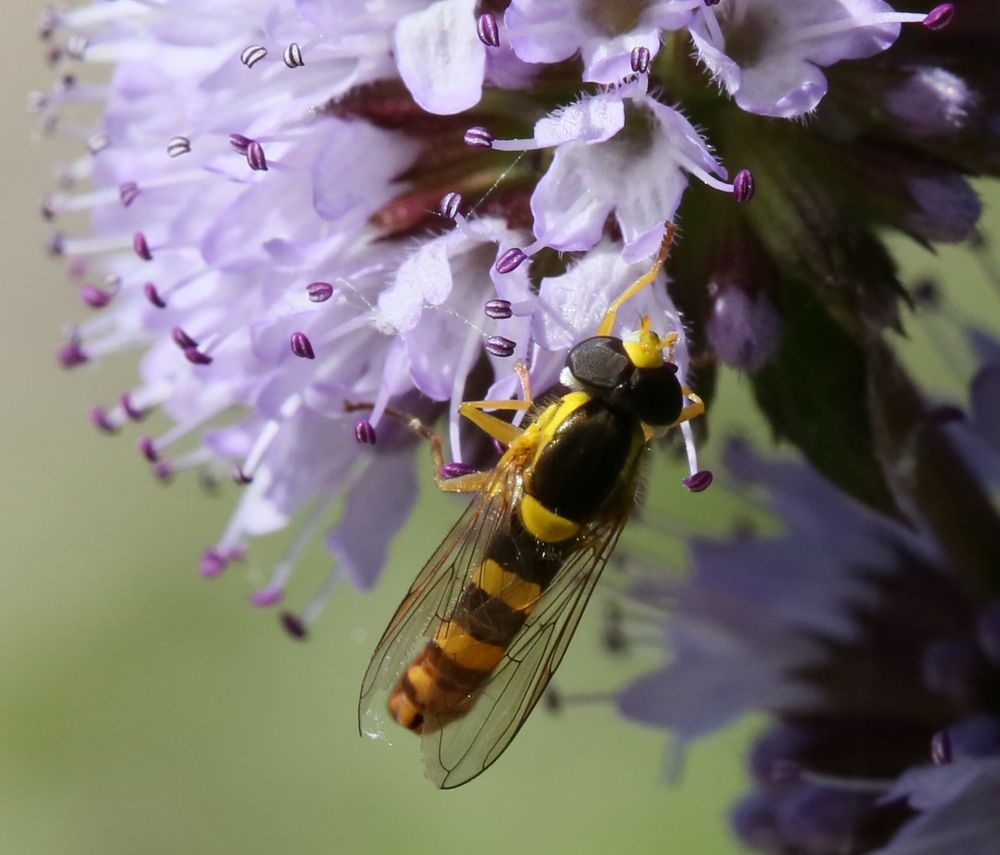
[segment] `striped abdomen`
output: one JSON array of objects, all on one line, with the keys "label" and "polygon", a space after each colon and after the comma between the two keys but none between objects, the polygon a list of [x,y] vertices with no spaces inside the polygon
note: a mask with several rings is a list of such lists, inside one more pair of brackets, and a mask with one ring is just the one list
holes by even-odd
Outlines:
[{"label": "striped abdomen", "polygon": [[640,423],[581,393],[573,393],[545,411],[524,436],[537,449],[533,460],[525,467],[524,492],[516,514],[511,517],[509,530],[496,532],[483,552],[481,562],[470,576],[448,620],[439,625],[434,637],[408,666],[389,698],[389,712],[398,723],[418,732],[441,725],[465,712],[479,687],[501,661],[506,650],[575,545],[581,527],[594,520],[624,486],[634,486],[634,472],[644,440]]}]

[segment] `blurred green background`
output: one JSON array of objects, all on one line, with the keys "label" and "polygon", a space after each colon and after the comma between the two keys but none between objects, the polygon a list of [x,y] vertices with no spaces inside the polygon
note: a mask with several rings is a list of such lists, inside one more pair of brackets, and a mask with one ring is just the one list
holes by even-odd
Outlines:
[{"label": "blurred green background", "polygon": [[[131,383],[133,354],[65,374],[53,360],[65,324],[85,314],[59,265],[46,258],[37,203],[65,146],[39,137],[23,106],[27,90],[48,87],[53,77],[32,34],[37,10],[31,2],[5,9],[3,165],[5,169],[2,246],[5,292],[0,339],[3,403],[0,425],[0,567],[0,852],[32,855],[325,852],[508,853],[514,844],[523,851],[730,853],[741,851],[727,831],[726,806],[744,789],[743,752],[758,723],[750,721],[698,744],[688,753],[680,781],[668,785],[661,776],[667,741],[664,733],[623,722],[608,703],[575,704],[557,716],[538,710],[506,756],[484,777],[457,792],[439,793],[422,777],[416,742],[403,732],[390,747],[357,736],[356,703],[359,681],[377,636],[416,571],[415,557],[429,554],[461,506],[426,489],[419,512],[393,546],[391,564],[375,594],[363,596],[343,585],[308,643],[294,643],[278,629],[275,612],[253,610],[245,598],[281,550],[282,537],[262,545],[250,565],[208,582],[196,574],[197,556],[221,531],[236,497],[234,487],[208,497],[189,476],[166,488],[155,482],[134,447],[135,431],[110,440],[90,427],[86,413],[93,402],[107,402]],[[556,680],[566,692],[605,692],[663,660],[652,647],[613,659],[599,649],[599,594]],[[736,504],[724,487],[692,499],[670,476],[654,502],[660,509],[681,501],[677,528],[716,532]],[[917,332],[915,350],[934,386],[957,388],[957,377],[970,366]],[[738,377],[727,376],[716,408],[714,436],[747,419],[750,400]],[[952,250],[942,255],[971,310],[987,291],[981,277]],[[301,605],[330,565],[317,545],[308,552],[291,603]],[[901,242],[911,272],[935,265],[929,254]]]}]

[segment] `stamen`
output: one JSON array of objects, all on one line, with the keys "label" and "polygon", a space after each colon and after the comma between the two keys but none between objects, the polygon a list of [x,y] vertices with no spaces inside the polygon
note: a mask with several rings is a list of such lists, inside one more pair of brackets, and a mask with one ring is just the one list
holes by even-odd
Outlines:
[{"label": "stamen", "polygon": [[464,135],[464,140],[465,144],[473,147],[488,148],[492,148],[495,138],[487,129],[477,126],[467,129]]},{"label": "stamen", "polygon": [[184,355],[189,362],[196,365],[206,365],[211,364],[213,360],[212,357],[194,347],[184,349]]},{"label": "stamen", "polygon": [[259,607],[267,607],[276,604],[282,599],[284,592],[282,588],[278,587],[265,587],[254,592],[250,595],[249,600],[250,604]]},{"label": "stamen", "polygon": [[528,257],[524,250],[518,247],[514,247],[504,252],[496,262],[495,267],[496,271],[501,274],[507,274],[517,269]]},{"label": "stamen", "polygon": [[931,741],[930,751],[932,762],[936,765],[944,765],[952,763],[953,755],[950,734],[946,728],[933,734]]},{"label": "stamen", "polygon": [[772,765],[769,777],[774,784],[782,784],[800,782],[838,791],[861,794],[883,795],[889,792],[895,784],[895,780],[871,778],[852,778],[813,771],[802,766],[797,760],[790,758],[776,761]]},{"label": "stamen", "polygon": [[357,442],[361,444],[375,445],[376,441],[376,432],[374,427],[370,421],[362,419],[355,425],[355,437]]},{"label": "stamen", "polygon": [[229,562],[228,557],[216,548],[213,547],[206,550],[201,557],[199,564],[199,571],[202,576],[206,578],[213,578],[221,574],[226,568]]},{"label": "stamen", "polygon": [[689,422],[683,422],[680,427],[684,440],[690,475],[681,481],[691,492],[700,492],[704,490],[711,484],[713,477],[710,470],[699,470],[696,449],[692,429]]},{"label": "stamen", "polygon": [[720,191],[731,193],[738,203],[745,202],[752,198],[755,188],[752,174],[746,169],[739,170],[735,176],[740,185],[726,183],[709,173],[699,164],[690,158],[678,147],[673,147],[671,151],[677,162],[688,172],[696,177],[708,186]]},{"label": "stamen", "polygon": [[564,707],[570,704],[605,704],[614,701],[617,696],[611,692],[588,692],[564,693],[551,685],[544,697],[545,708],[552,713],[561,712]]},{"label": "stamen", "polygon": [[198,343],[180,327],[174,327],[171,331],[171,338],[176,345],[182,350],[186,350],[190,348],[197,348]]},{"label": "stamen", "polygon": [[448,418],[448,427],[449,441],[453,458],[457,460],[462,460],[462,432],[460,428],[460,422],[459,409],[465,397],[465,381],[479,356],[483,333],[477,330],[474,335],[471,330],[463,339],[459,358],[453,375],[449,399]]},{"label": "stamen", "polygon": [[329,283],[316,281],[308,285],[306,290],[310,301],[315,303],[319,303],[327,301],[332,297],[334,290],[333,286]]},{"label": "stamen", "polygon": [[90,411],[90,418],[92,423],[103,432],[109,434],[114,434],[118,432],[119,425],[113,422],[105,408],[96,404]]},{"label": "stamen", "polygon": [[699,470],[681,481],[690,491],[695,493],[703,491],[709,487],[713,480],[713,473],[709,470]]},{"label": "stamen", "polygon": [[896,24],[919,23],[932,30],[940,30],[949,24],[954,15],[954,6],[950,2],[936,7],[929,13],[912,13],[890,12],[877,13],[857,18],[847,18],[798,28],[790,33],[788,40],[782,40],[783,45],[789,41],[798,42],[826,37],[848,31],[887,24]]},{"label": "stamen", "polygon": [[241,466],[237,468],[241,477],[237,483],[248,483],[252,481],[260,464],[270,446],[279,434],[282,424],[295,415],[302,403],[302,397],[296,394],[291,396],[283,402],[279,410],[278,417],[269,419],[262,428]]},{"label": "stamen", "polygon": [[139,438],[137,445],[141,453],[150,463],[154,463],[159,460],[159,456],[152,438],[148,436],[143,436]]},{"label": "stamen", "polygon": [[77,7],[65,11],[57,12],[59,24],[70,28],[79,29],[91,28],[115,21],[147,15],[152,7],[159,5],[148,1],[141,3],[137,2],[131,3],[117,2]]},{"label": "stamen", "polygon": [[258,141],[254,140],[249,142],[247,146],[246,157],[248,164],[253,171],[268,171],[268,165],[262,145]]},{"label": "stamen", "polygon": [[136,182],[132,181],[123,182],[119,187],[119,197],[121,202],[124,207],[129,207],[139,195],[140,191]]},{"label": "stamen", "polygon": [[155,477],[162,482],[169,482],[174,474],[174,468],[168,461],[160,460],[153,465],[152,470]]},{"label": "stamen", "polygon": [[949,25],[954,16],[954,5],[950,3],[946,3],[938,6],[925,16],[922,23],[925,27],[932,30],[939,30]]},{"label": "stamen", "polygon": [[463,463],[455,461],[443,464],[440,470],[441,476],[446,479],[456,478],[476,472],[477,470],[473,467]]},{"label": "stamen", "polygon": [[145,261],[151,261],[153,257],[146,238],[142,232],[136,232],[133,237],[133,249],[140,258]]},{"label": "stamen", "polygon": [[753,176],[750,170],[744,168],[738,171],[734,179],[733,186],[733,195],[737,203],[745,203],[751,200],[755,191],[755,184]]},{"label": "stamen", "polygon": [[90,284],[84,284],[80,290],[80,296],[83,302],[88,306],[95,309],[102,308],[110,303],[115,296],[115,292],[107,291]]},{"label": "stamen", "polygon": [[459,213],[463,198],[459,193],[452,191],[444,195],[441,199],[439,205],[439,213],[447,219],[455,220]]},{"label": "stamen", "polygon": [[336,587],[341,575],[339,568],[335,568],[329,572],[320,589],[303,611],[300,618],[303,624],[308,625],[318,618]]},{"label": "stamen", "polygon": [[228,138],[230,146],[235,152],[242,155],[246,155],[250,144],[253,140],[250,138],[238,133],[231,133]]},{"label": "stamen", "polygon": [[648,48],[644,46],[638,46],[633,48],[630,54],[630,63],[632,71],[639,75],[647,72],[651,61],[651,54]]},{"label": "stamen", "polygon": [[88,152],[92,155],[96,155],[110,146],[111,142],[107,134],[101,133],[94,133],[87,140],[86,145]]},{"label": "stamen", "polygon": [[182,136],[175,136],[169,140],[166,151],[169,157],[174,158],[191,152],[191,144],[189,138]]},{"label": "stamen", "polygon": [[280,616],[281,623],[286,632],[293,638],[297,640],[305,640],[308,634],[306,625],[301,618],[290,612],[283,612]]},{"label": "stamen", "polygon": [[50,39],[61,23],[60,13],[51,6],[46,6],[40,11],[36,26],[37,35],[42,41]]},{"label": "stamen", "polygon": [[711,43],[721,51],[725,51],[725,39],[713,8],[718,2],[709,2],[705,0],[703,11],[703,19],[706,25]]},{"label": "stamen", "polygon": [[263,587],[250,595],[251,604],[261,607],[269,606],[279,602],[283,595],[289,579],[304,550],[313,538],[323,519],[330,504],[330,500],[318,502],[302,525],[285,553],[277,564]]},{"label": "stamen", "polygon": [[491,299],[484,304],[484,312],[487,317],[496,320],[501,320],[508,319],[513,315],[510,301],[502,299]]},{"label": "stamen", "polygon": [[480,15],[477,21],[477,33],[481,42],[488,47],[498,47],[500,44],[498,25],[495,16],[490,13],[485,13]]},{"label": "stamen", "polygon": [[240,62],[248,68],[252,68],[257,63],[266,57],[268,53],[267,49],[261,45],[249,45],[240,53]]},{"label": "stamen", "polygon": [[41,212],[44,218],[49,220],[54,218],[56,214],[67,211],[75,211],[87,209],[112,202],[116,199],[126,205],[131,203],[138,194],[137,186],[134,194],[125,183],[118,189],[109,187],[104,189],[71,196],[63,194],[48,195],[43,198],[41,205]]},{"label": "stamen", "polygon": [[516,347],[515,342],[502,336],[497,335],[487,336],[485,343],[485,349],[494,356],[506,358],[512,356]]},{"label": "stamen", "polygon": [[151,282],[147,282],[143,287],[143,291],[148,301],[157,308],[162,309],[166,308],[166,303],[159,294],[155,285]]},{"label": "stamen", "polygon": [[133,421],[140,421],[144,419],[147,414],[147,410],[143,408],[139,408],[135,407],[128,392],[123,392],[119,398],[119,404],[126,416]]},{"label": "stamen", "polygon": [[304,64],[300,46],[296,42],[292,42],[286,48],[283,55],[283,60],[286,66],[291,69],[302,67]]},{"label": "stamen", "polygon": [[315,354],[311,342],[305,333],[297,331],[292,333],[290,340],[291,351],[298,357],[311,360],[315,358]]},{"label": "stamen", "polygon": [[89,360],[89,356],[82,348],[82,343],[78,331],[74,330],[71,334],[70,340],[58,351],[58,361],[65,368],[71,368],[85,363]]}]

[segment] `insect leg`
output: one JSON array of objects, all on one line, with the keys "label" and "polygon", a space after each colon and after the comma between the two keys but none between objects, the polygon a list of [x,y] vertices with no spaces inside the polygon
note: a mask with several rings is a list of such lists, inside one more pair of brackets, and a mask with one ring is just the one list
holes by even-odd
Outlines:
[{"label": "insect leg", "polygon": [[648,272],[633,282],[610,306],[596,332],[596,336],[605,336],[609,335],[616,319],[618,309],[628,300],[653,282],[667,259],[673,241],[678,231],[677,227],[672,223],[667,223],[665,227],[664,236],[657,256]]},{"label": "insect leg", "polygon": [[[435,482],[438,488],[445,492],[462,493],[473,493],[481,491],[492,479],[491,471],[475,472],[452,478],[445,478],[442,474],[442,467],[444,466],[443,445],[440,435],[418,418],[402,412],[392,407],[386,407],[384,411],[386,415],[401,423],[409,430],[429,442],[433,461]],[[354,402],[344,401],[344,412],[352,412],[373,409],[374,405],[366,402]]]},{"label": "insect leg", "polygon": [[482,411],[488,409],[506,411],[518,411],[530,409],[533,404],[533,400],[527,366],[520,360],[513,366],[520,380],[523,400],[496,400],[470,401],[461,403],[458,409],[459,414],[470,420],[486,433],[503,444],[509,445],[523,433],[523,429]]},{"label": "insect leg", "polygon": [[671,427],[679,425],[705,413],[705,405],[702,399],[690,389],[685,386],[682,390],[683,395],[692,402],[688,405],[684,406],[678,418]]}]

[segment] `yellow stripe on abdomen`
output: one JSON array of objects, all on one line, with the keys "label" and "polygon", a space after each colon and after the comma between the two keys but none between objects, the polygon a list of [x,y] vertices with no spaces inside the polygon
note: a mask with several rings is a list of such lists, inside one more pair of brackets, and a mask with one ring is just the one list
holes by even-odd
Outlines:
[{"label": "yellow stripe on abdomen", "polygon": [[519,511],[522,523],[527,532],[539,540],[548,543],[557,543],[567,540],[577,534],[580,528],[580,524],[558,515],[547,508],[535,498],[526,492],[522,497],[519,507]]},{"label": "yellow stripe on abdomen", "polygon": [[535,583],[526,581],[515,572],[508,571],[492,559],[487,559],[485,563],[476,571],[471,580],[471,584],[477,586],[487,595],[498,598],[515,611],[530,612],[541,594],[541,586]]},{"label": "yellow stripe on abdomen", "polygon": [[434,639],[444,655],[456,665],[472,671],[489,672],[501,661],[506,647],[485,643],[477,640],[455,621],[451,620],[443,624],[438,630]]}]

